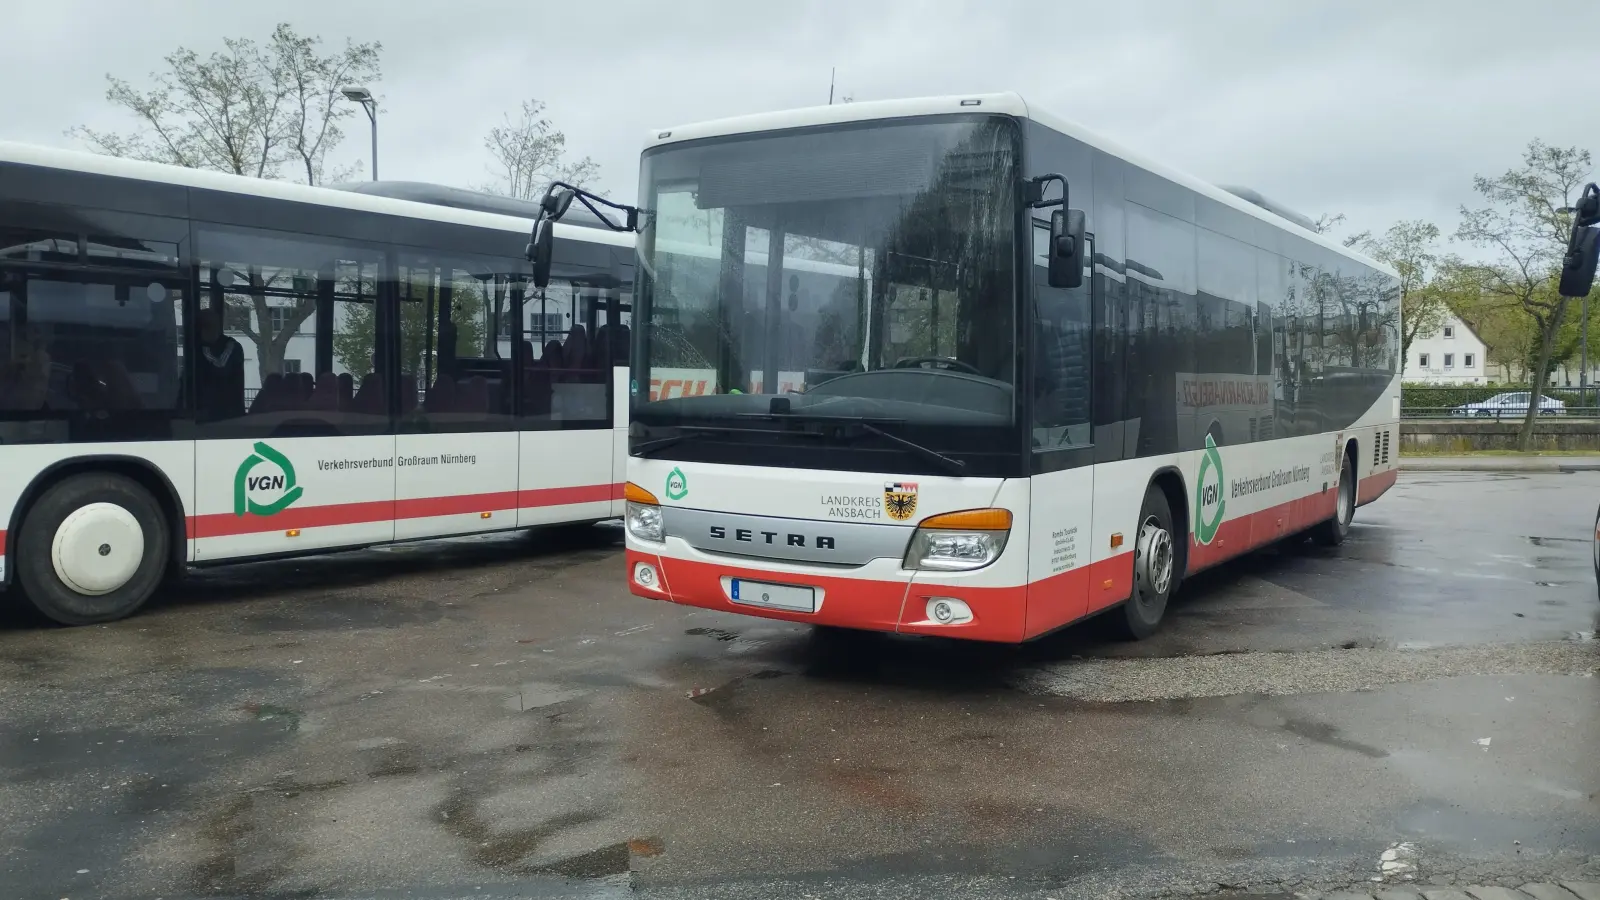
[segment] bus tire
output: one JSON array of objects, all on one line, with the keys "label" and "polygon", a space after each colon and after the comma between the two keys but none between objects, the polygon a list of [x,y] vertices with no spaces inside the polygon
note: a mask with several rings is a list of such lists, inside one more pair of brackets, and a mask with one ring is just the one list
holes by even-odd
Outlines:
[{"label": "bus tire", "polygon": [[1336,506],[1334,516],[1312,528],[1312,537],[1319,544],[1330,547],[1338,546],[1343,543],[1348,534],[1356,502],[1356,481],[1353,462],[1350,453],[1343,453],[1336,489]]},{"label": "bus tire", "polygon": [[1117,625],[1124,636],[1135,640],[1147,637],[1159,630],[1169,601],[1176,588],[1179,577],[1177,569],[1178,552],[1169,501],[1160,486],[1153,484],[1148,487],[1139,517],[1134,546],[1134,576],[1132,593],[1124,604]]},{"label": "bus tire", "polygon": [[1597,590],[1600,590],[1600,511],[1597,511],[1593,534],[1592,554],[1597,586]]},{"label": "bus tire", "polygon": [[124,618],[140,608],[161,584],[169,567],[170,537],[159,502],[142,486],[125,476],[101,472],[74,474],[46,488],[22,519],[15,554],[18,583],[23,593],[43,615],[63,625],[93,624]]}]

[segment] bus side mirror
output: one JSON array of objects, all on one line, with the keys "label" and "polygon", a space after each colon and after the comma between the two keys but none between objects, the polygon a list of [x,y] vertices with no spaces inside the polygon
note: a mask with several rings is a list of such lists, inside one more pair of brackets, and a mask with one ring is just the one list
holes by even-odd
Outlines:
[{"label": "bus side mirror", "polygon": [[1085,249],[1086,217],[1081,209],[1058,209],[1051,212],[1048,270],[1048,282],[1051,287],[1066,288],[1080,287],[1083,282],[1083,265]]},{"label": "bus side mirror", "polygon": [[554,220],[547,217],[541,217],[536,224],[533,239],[528,248],[528,255],[532,268],[532,280],[536,288],[543,289],[548,286],[553,256]]},{"label": "bus side mirror", "polygon": [[1563,261],[1558,290],[1562,296],[1577,298],[1585,297],[1591,292],[1596,275],[1597,263],[1600,259],[1600,227],[1575,228],[1569,251]]},{"label": "bus side mirror", "polygon": [[547,218],[554,219],[560,219],[568,209],[575,196],[575,192],[568,189],[563,189],[556,191],[548,191],[540,201]]}]

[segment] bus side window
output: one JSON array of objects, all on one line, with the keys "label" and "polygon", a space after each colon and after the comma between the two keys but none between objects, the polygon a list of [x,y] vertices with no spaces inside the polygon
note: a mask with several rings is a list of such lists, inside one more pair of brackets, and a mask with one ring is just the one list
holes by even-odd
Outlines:
[{"label": "bus side window", "polygon": [[435,432],[513,430],[513,343],[521,339],[516,330],[516,307],[525,290],[516,260],[402,252],[399,257],[398,283],[402,390],[417,402],[402,405],[402,429]]},{"label": "bus side window", "polygon": [[76,227],[85,218],[64,208],[37,204],[0,204],[0,419],[65,419],[66,429],[15,431],[0,423],[0,439],[8,441],[157,438],[169,436],[171,418],[181,414],[180,369],[183,296],[187,280],[177,265],[187,226],[170,220],[110,213],[97,215],[89,231]]},{"label": "bus side window", "polygon": [[379,363],[378,312],[384,253],[378,248],[306,236],[197,223],[202,316],[196,342],[195,377],[196,418],[208,437],[327,436],[386,433],[389,429],[389,409]]}]

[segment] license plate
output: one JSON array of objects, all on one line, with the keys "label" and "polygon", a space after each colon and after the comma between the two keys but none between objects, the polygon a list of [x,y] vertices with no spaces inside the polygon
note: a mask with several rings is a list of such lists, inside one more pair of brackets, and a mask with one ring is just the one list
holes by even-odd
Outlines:
[{"label": "license plate", "polygon": [[810,613],[815,612],[815,593],[814,588],[756,582],[736,578],[730,580],[729,595],[734,603]]}]

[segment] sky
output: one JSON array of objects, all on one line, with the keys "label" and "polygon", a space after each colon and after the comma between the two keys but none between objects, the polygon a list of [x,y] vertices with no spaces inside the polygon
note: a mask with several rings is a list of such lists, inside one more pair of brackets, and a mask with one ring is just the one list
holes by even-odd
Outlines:
[{"label": "sky", "polygon": [[[1600,108],[1576,63],[1600,36],[1600,4],[1578,0],[1539,0],[1509,6],[1427,0],[1122,0],[1112,3],[923,0],[759,3],[724,0],[587,0],[581,3],[481,0],[399,3],[390,0],[60,0],[47,4],[16,4],[5,12],[10,40],[0,65],[0,139],[72,148],[71,126],[128,131],[135,122],[104,98],[108,72],[140,85],[180,45],[207,54],[229,36],[265,39],[280,20],[338,45],[348,38],[382,43],[380,175],[472,187],[491,179],[482,137],[524,99],[538,98],[575,153],[599,162],[601,186],[614,197],[633,198],[644,134],[705,119],[826,103],[833,68],[839,95],[867,100],[1008,90],[1155,159],[1214,183],[1246,185],[1306,215],[1344,213],[1343,231],[1382,230],[1400,219],[1426,218],[1453,232],[1458,206],[1473,203],[1472,177],[1513,167],[1530,138],[1600,152]],[[363,119],[329,161],[348,164],[368,155]]]}]

